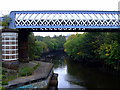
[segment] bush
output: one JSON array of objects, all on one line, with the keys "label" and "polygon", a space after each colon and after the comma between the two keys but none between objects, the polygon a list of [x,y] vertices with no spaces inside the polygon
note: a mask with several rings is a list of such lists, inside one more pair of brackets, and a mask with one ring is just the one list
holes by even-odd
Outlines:
[{"label": "bush", "polygon": [[8,85],[8,81],[2,81],[2,85]]},{"label": "bush", "polygon": [[2,69],[2,74],[3,74],[7,73],[7,69],[3,68]]},{"label": "bush", "polygon": [[8,28],[11,18],[7,15],[5,15],[3,20],[2,23],[2,27],[3,25],[5,29]]},{"label": "bush", "polygon": [[6,90],[6,88],[1,85],[0,86],[0,90]]},{"label": "bush", "polygon": [[38,68],[40,65],[40,63],[37,63],[37,65],[33,67],[34,70]]},{"label": "bush", "polygon": [[37,59],[35,58],[40,58],[40,56],[35,55],[34,58]]},{"label": "bush", "polygon": [[21,69],[20,67],[19,74],[21,76],[25,76],[28,75],[26,76],[32,75],[33,68],[29,67],[22,67]]}]

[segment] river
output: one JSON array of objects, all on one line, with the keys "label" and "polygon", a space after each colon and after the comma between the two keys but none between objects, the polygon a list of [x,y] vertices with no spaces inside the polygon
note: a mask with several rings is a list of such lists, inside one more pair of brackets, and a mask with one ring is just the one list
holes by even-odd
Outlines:
[{"label": "river", "polygon": [[84,90],[82,89],[88,90],[92,88],[120,88],[120,77],[112,75],[108,73],[100,71],[94,68],[90,68],[82,65],[79,63],[74,62],[70,60],[69,59],[64,53],[62,54],[55,55],[57,56],[51,59],[53,59],[54,67],[54,72],[57,73],[58,73],[58,88],[78,88]]}]

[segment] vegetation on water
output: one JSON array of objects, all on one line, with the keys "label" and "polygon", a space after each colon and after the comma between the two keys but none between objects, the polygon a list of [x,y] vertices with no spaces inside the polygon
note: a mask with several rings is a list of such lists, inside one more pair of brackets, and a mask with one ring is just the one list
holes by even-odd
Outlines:
[{"label": "vegetation on water", "polygon": [[58,50],[62,48],[63,48],[63,46],[65,42],[66,41],[65,36],[59,35],[61,36],[56,36],[52,37],[48,36],[44,37],[40,36],[34,36],[34,34],[32,33],[30,33],[29,38],[29,57],[32,61],[34,58],[40,58],[43,52],[44,53],[45,53],[53,51]]},{"label": "vegetation on water", "polygon": [[87,63],[88,62],[92,63],[96,62],[100,62],[109,66],[114,69],[119,70],[120,68],[120,33],[118,32],[86,32],[83,34],[78,34],[69,36],[69,37],[65,44],[64,43],[65,52],[71,57],[75,60],[83,61]]}]

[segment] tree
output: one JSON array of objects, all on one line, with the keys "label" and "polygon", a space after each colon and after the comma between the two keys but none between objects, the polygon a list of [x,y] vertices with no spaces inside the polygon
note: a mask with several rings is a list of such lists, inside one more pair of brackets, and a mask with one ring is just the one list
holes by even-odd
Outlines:
[{"label": "tree", "polygon": [[34,50],[35,46],[35,38],[33,33],[32,32],[29,34],[28,41],[28,52],[30,60],[33,60],[35,56],[35,48]]},{"label": "tree", "polygon": [[114,32],[110,33],[112,32],[108,32],[106,33],[105,34],[104,39],[104,43],[102,44],[101,45],[99,49],[98,50],[99,54],[101,59],[104,59],[105,64],[106,64],[113,67],[113,68],[118,67],[116,68],[120,67],[118,66],[120,62],[119,59],[120,61],[120,37],[118,32]]},{"label": "tree", "polygon": [[111,66],[113,67],[111,68],[116,68],[117,66],[117,69],[120,69],[120,34],[117,32],[111,32],[113,33],[109,32],[87,32],[83,34],[78,34],[69,36],[69,37],[65,44],[64,43],[65,52],[75,60],[79,60],[83,59],[81,60],[87,62],[93,62],[91,63],[98,62],[103,62],[108,65]]},{"label": "tree", "polygon": [[35,50],[35,56],[40,57],[43,52],[47,52],[48,51],[48,47],[47,47],[46,43],[39,41],[35,41],[35,48],[34,46]]},{"label": "tree", "polygon": [[6,16],[3,16],[2,27],[3,25],[4,29],[7,29],[9,25],[11,19],[10,18],[8,15],[4,15]]}]

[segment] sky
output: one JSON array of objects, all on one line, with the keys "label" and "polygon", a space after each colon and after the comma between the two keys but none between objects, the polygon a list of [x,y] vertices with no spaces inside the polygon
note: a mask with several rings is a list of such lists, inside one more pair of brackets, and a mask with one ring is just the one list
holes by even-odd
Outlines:
[{"label": "sky", "polygon": [[42,37],[48,36],[53,37],[55,35],[60,36],[58,35],[68,36],[72,34],[74,34],[78,33],[82,34],[84,32],[34,32],[34,35],[37,36],[44,36]]},{"label": "sky", "polygon": [[1,0],[0,11],[4,11],[19,10],[105,10],[109,11],[107,10],[111,11],[118,10],[118,3],[120,0]]},{"label": "sky", "polygon": [[[30,10],[88,10],[103,11],[118,11],[118,8],[120,8],[120,2],[118,6],[118,3],[120,0],[1,0],[0,3],[0,16],[7,14],[11,11],[20,11],[18,10],[22,11],[25,10],[23,11]],[[54,34],[58,35],[65,34],[65,35],[70,34],[66,32],[62,33],[64,32],[59,33],[61,32],[54,33],[46,32],[48,33],[42,32],[43,33],[41,34],[41,32],[37,32],[35,33],[34,34],[34,35],[43,35],[44,36],[50,34],[50,36],[53,36]],[[75,33],[74,31],[73,33]]]}]

